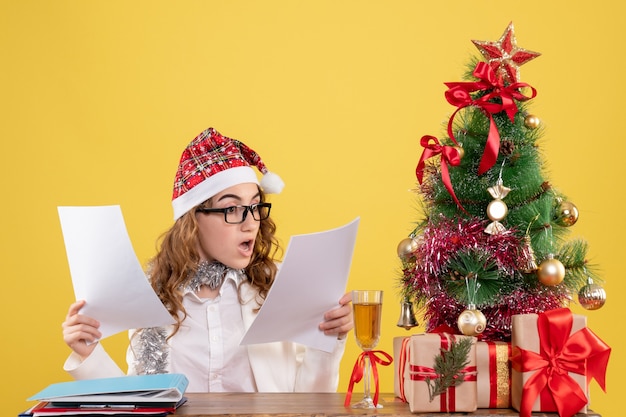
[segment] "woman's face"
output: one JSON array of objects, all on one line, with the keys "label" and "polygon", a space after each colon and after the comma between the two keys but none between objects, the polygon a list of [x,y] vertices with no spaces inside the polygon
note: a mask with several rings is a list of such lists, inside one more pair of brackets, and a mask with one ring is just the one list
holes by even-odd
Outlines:
[{"label": "woman's face", "polygon": [[[195,212],[199,230],[198,252],[201,260],[216,261],[234,269],[242,269],[248,266],[252,256],[258,231],[261,223],[255,220],[249,211],[244,221],[239,224],[230,224],[225,221],[224,213],[218,212],[207,213]],[[261,202],[260,192],[257,185],[253,183],[245,183],[230,187],[212,197],[211,208],[227,208],[233,206],[247,206]]]}]

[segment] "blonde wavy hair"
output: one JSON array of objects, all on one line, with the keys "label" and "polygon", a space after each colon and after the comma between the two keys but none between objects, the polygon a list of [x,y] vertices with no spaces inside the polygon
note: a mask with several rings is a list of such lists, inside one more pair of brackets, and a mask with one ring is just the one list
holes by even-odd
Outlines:
[{"label": "blonde wavy hair", "polygon": [[[155,256],[149,261],[148,272],[152,287],[166,308],[176,321],[175,328],[170,337],[177,332],[186,315],[182,302],[183,289],[190,276],[196,272],[200,258],[197,250],[198,246],[198,227],[194,207],[178,219],[171,228],[159,238],[160,246]],[[275,236],[276,226],[272,219],[269,217],[261,221],[250,263],[245,269],[246,276],[249,284],[258,289],[260,299],[259,304],[263,302],[276,276],[277,268],[275,262],[276,256],[281,249]],[[211,198],[198,206],[211,207]],[[261,191],[261,201],[265,202],[265,194]]]}]

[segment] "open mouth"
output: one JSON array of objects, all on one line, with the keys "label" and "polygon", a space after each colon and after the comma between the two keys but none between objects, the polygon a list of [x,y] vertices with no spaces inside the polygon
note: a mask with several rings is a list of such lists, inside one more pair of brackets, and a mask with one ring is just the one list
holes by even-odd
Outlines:
[{"label": "open mouth", "polygon": [[254,246],[254,241],[252,240],[248,240],[250,241],[245,241],[240,244],[240,247],[243,252],[249,255],[252,251]]}]

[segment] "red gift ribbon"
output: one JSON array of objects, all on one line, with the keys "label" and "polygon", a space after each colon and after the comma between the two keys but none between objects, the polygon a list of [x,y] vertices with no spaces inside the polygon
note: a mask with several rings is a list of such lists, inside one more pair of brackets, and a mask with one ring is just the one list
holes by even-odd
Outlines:
[{"label": "red gift ribbon", "polygon": [[[421,381],[432,380],[442,377],[433,368],[415,365],[410,365],[410,379],[413,381]],[[451,412],[455,412],[456,403],[455,386],[447,388],[446,392],[440,394],[440,411]],[[466,366],[461,372],[461,381],[477,381],[477,370],[476,366]],[[450,341],[445,333],[439,333],[441,349],[448,349]],[[452,340],[454,340],[454,335],[449,335]]]},{"label": "red gift ribbon", "polygon": [[400,352],[399,362],[398,369],[398,375],[397,375],[399,383],[399,397],[403,402],[407,402],[405,393],[404,374],[406,369],[407,359],[409,355],[409,347],[410,337],[407,337],[402,340],[402,344]]},{"label": "red gift ribbon", "polygon": [[[462,108],[470,106],[477,106],[486,114],[490,122],[490,127],[484,152],[479,165],[478,174],[481,175],[492,167],[495,163],[498,155],[500,144],[500,135],[492,115],[502,111],[506,112],[510,120],[514,123],[514,116],[519,111],[515,101],[526,101],[536,96],[536,90],[528,84],[517,82],[505,86],[501,77],[497,77],[493,69],[485,62],[481,61],[475,67],[473,74],[480,81],[472,82],[455,82],[443,83],[450,88],[446,91],[445,96],[449,103],[458,107],[449,120],[448,127],[448,136],[456,143],[452,129],[454,117]],[[532,95],[527,97],[518,90],[524,87],[530,87]],[[470,95],[477,92],[487,92],[476,100]],[[495,103],[488,100],[498,97],[502,103]]]},{"label": "red gift ribbon", "polygon": [[441,155],[441,170],[442,180],[447,190],[457,205],[463,212],[467,213],[459,201],[454,192],[451,182],[449,172],[448,165],[457,166],[460,164],[461,159],[458,149],[452,146],[441,145],[436,137],[428,135],[426,135],[421,138],[420,143],[424,149],[416,168],[416,176],[420,184],[422,184],[424,168],[426,160],[437,155]]},{"label": "red gift ribbon", "polygon": [[561,417],[571,417],[587,404],[588,400],[581,388],[569,374],[570,372],[587,376],[587,386],[594,378],[605,392],[605,375],[611,348],[586,327],[570,335],[573,319],[571,311],[565,307],[538,314],[537,324],[540,346],[539,353],[515,347],[511,359],[513,369],[520,372],[536,371],[526,382],[523,387],[520,417],[530,417],[535,400],[539,395],[542,409],[556,409]]},{"label": "red gift ribbon", "polygon": [[[364,376],[365,360],[368,357],[371,364],[372,375],[375,383],[375,393],[373,399],[374,405],[378,406],[379,388],[379,383],[377,367],[377,363],[383,366],[390,365],[393,361],[392,356],[383,351],[379,350],[363,351],[357,359],[352,372],[349,383],[349,386],[344,403],[344,407],[349,407],[353,390],[354,384],[360,382]],[[377,356],[381,354],[384,358]]]},{"label": "red gift ribbon", "polygon": [[[488,356],[490,375],[489,381],[490,391],[489,408],[498,408],[498,388],[497,365],[497,346],[495,342],[491,341],[485,341],[488,347]],[[507,357],[511,357],[511,347],[510,342],[508,345],[507,343],[508,353]],[[509,374],[509,391],[510,389],[510,372]]]}]

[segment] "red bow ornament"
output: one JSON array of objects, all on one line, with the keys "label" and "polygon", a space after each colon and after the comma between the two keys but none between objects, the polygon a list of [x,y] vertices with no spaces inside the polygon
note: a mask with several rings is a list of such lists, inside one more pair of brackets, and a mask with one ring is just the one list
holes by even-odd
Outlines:
[{"label": "red bow ornament", "polygon": [[422,184],[425,165],[425,161],[430,158],[439,155],[441,156],[441,176],[445,187],[457,205],[463,212],[467,213],[459,201],[454,192],[451,182],[448,165],[457,166],[461,163],[461,157],[458,149],[452,146],[441,145],[436,137],[428,135],[421,137],[420,144],[424,148],[416,169],[416,176],[420,184]]},{"label": "red bow ornament", "polygon": [[[504,110],[513,124],[518,108],[515,100],[526,101],[536,96],[536,90],[528,84],[517,82],[505,86],[502,77],[497,77],[493,69],[485,62],[480,61],[475,68],[472,74],[480,81],[472,82],[450,82],[444,84],[450,88],[446,91],[445,96],[449,103],[458,107],[449,120],[448,127],[448,135],[456,143],[452,128],[455,115],[463,108],[470,106],[477,106],[488,116],[490,123],[490,127],[484,152],[479,165],[478,174],[481,175],[492,167],[495,163],[499,152],[500,142],[500,135],[492,115]],[[524,87],[530,87],[532,95],[527,97],[518,90]],[[480,92],[486,93],[478,98],[474,99],[471,94]],[[495,98],[500,99],[500,103],[489,101]]]},{"label": "red bow ornament", "polygon": [[569,373],[586,375],[586,386],[595,378],[601,388],[605,391],[605,374],[611,349],[591,331],[586,326],[570,335],[572,329],[573,317],[570,309],[562,308],[539,314],[537,318],[537,326],[540,348],[538,353],[514,346],[511,360],[513,369],[519,372],[534,372],[523,385],[520,410],[520,417],[531,417],[533,405],[539,396],[542,411],[557,411],[561,417],[571,417],[580,411],[588,402],[586,394]]}]

